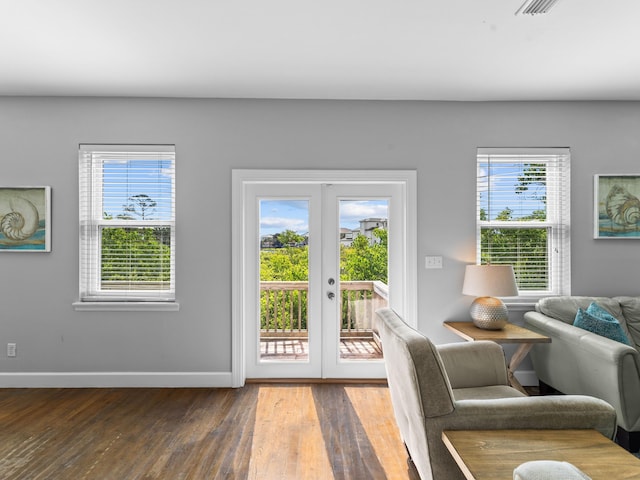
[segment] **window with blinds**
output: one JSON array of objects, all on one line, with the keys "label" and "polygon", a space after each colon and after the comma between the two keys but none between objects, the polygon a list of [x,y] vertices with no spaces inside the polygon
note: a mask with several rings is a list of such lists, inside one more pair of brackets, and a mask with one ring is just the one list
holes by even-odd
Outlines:
[{"label": "window with blinds", "polygon": [[492,149],[480,148],[477,154],[477,220],[478,242],[477,263],[482,264],[513,264],[520,296],[570,295],[570,153],[568,148],[552,149]]},{"label": "window with blinds", "polygon": [[157,301],[175,302],[175,146],[153,145],[93,145],[81,144],[79,153],[80,253],[80,300],[92,302],[109,301]]}]

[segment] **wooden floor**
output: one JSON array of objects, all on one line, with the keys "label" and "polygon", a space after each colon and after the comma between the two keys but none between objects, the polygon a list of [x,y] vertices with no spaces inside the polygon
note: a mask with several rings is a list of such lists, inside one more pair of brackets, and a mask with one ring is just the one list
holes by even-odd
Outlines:
[{"label": "wooden floor", "polygon": [[417,472],[406,463],[407,456],[396,427],[386,386],[361,384],[251,384],[239,389],[0,389],[0,478],[4,480],[83,479],[117,480],[148,479],[328,479],[405,479],[418,480]]}]

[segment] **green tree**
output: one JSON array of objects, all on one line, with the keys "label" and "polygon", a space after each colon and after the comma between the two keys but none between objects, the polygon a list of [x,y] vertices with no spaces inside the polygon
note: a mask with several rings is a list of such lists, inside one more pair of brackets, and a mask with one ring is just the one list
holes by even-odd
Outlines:
[{"label": "green tree", "polygon": [[130,196],[127,204],[123,206],[123,211],[125,214],[131,214],[136,216],[143,220],[151,219],[156,212],[157,202],[149,196],[145,194],[135,194],[137,195]]},{"label": "green tree", "polygon": [[[518,227],[517,222],[545,221],[547,217],[545,208],[534,210],[531,214],[513,219],[513,209],[506,207],[496,216],[495,221],[513,221],[513,227],[490,228],[486,227],[481,227],[481,263],[506,264],[513,265],[518,284],[520,290],[542,290],[547,289],[549,280],[548,271],[549,264],[548,253],[548,234],[546,228],[524,228]],[[547,165],[542,163],[523,164],[514,189],[515,194],[525,196],[546,205],[546,181]],[[479,213],[481,221],[489,220],[487,212],[482,208]]]},{"label": "green tree", "polygon": [[[513,228],[481,228],[481,263],[502,264],[513,265],[520,290],[535,290],[546,289],[548,285],[547,232],[547,228],[519,228],[515,224]],[[544,210],[536,210],[530,216],[521,218],[520,220],[544,220],[545,214]],[[497,215],[496,219],[504,221],[512,220],[512,209],[506,208]],[[527,252],[527,255],[521,255],[520,252]]]},{"label": "green tree", "polygon": [[534,163],[529,164],[523,164],[523,171],[518,177],[518,184],[515,189],[515,194],[521,194],[528,193],[534,198],[543,202],[546,203],[546,164]]},{"label": "green tree", "polygon": [[153,228],[126,228],[122,227],[112,228],[107,227],[102,229],[102,254],[101,265],[103,282],[132,282],[137,283],[170,282],[170,269],[162,267],[170,265],[170,247],[159,242],[156,237],[156,233]]},{"label": "green tree", "polygon": [[[373,241],[363,235],[358,235],[349,247],[341,246],[341,273],[340,277],[342,281],[380,281],[387,284],[388,272],[388,231],[381,229],[375,229],[372,233]],[[351,322],[356,320],[349,315],[350,303],[356,301],[371,301],[372,293],[368,291],[350,291],[344,290],[342,294],[342,328],[347,328]],[[356,327],[352,323],[350,327]]]},{"label": "green tree", "polygon": [[388,232],[383,229],[376,229],[372,231],[375,241],[371,242],[365,235],[357,235],[349,247],[341,246],[341,280],[367,280],[371,281],[376,280],[386,283],[388,274]]},{"label": "green tree", "polygon": [[[170,281],[170,271],[166,266],[170,265],[171,246],[170,227],[150,227],[146,228],[132,227],[104,227],[102,231],[101,254],[101,281],[106,282],[130,282],[137,283],[141,286],[146,283],[161,283]],[[123,212],[117,216],[118,220],[132,220],[134,216],[142,220],[150,220],[155,212],[157,204],[152,198],[145,194],[137,194],[129,197],[127,204],[123,205]],[[105,211],[102,216],[106,220],[113,220],[113,216]]]},{"label": "green tree", "polygon": [[308,246],[303,247],[288,247],[262,250],[260,256],[260,281],[308,281]]},{"label": "green tree", "polygon": [[304,241],[304,237],[291,230],[286,230],[283,232],[279,233],[274,236],[278,244],[282,246],[292,246],[290,247],[301,245]]},{"label": "green tree", "polygon": [[[302,321],[301,328],[306,329],[307,309],[307,292],[305,288],[298,290],[282,290],[278,288],[272,290],[263,290],[260,295],[261,311],[261,328],[276,328],[285,330],[298,327],[297,322],[299,311]],[[294,247],[287,247],[281,248],[263,249],[260,254],[260,281],[265,282],[290,282],[297,281],[308,282],[308,246]],[[284,238],[290,239],[295,243],[304,237],[287,234]],[[278,321],[277,325],[271,323]]]},{"label": "green tree", "polygon": [[[373,231],[374,242],[364,236],[357,236],[350,247],[340,246],[340,256],[341,280],[377,280],[387,283],[388,267],[388,234],[386,230],[377,229]],[[260,282],[308,282],[308,246],[302,244],[305,238],[290,231],[286,231],[275,235],[284,247],[263,249],[260,253]],[[307,297],[306,290],[281,292],[276,295],[277,287],[273,291],[263,290],[261,294],[261,327],[266,328],[267,318],[276,319],[280,322],[277,327],[282,329],[297,328],[297,324],[293,326],[291,322],[297,321],[298,311],[302,311],[303,324],[302,328],[306,328]],[[347,308],[347,301],[343,300],[343,307]],[[343,322],[347,314],[343,313]],[[359,300],[353,297],[349,300]]]}]

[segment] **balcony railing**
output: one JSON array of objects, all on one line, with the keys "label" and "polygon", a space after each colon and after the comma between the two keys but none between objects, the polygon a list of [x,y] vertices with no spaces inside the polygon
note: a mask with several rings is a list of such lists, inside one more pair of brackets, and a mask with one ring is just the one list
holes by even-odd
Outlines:
[{"label": "balcony railing", "polygon": [[[308,326],[307,308],[308,304],[308,282],[298,281],[285,282],[277,281],[265,281],[260,283],[261,321],[261,338],[296,337],[306,337]],[[388,302],[388,287],[385,283],[378,281],[341,281],[339,296],[341,317],[341,337],[372,337],[374,314],[376,309],[386,306]]]}]

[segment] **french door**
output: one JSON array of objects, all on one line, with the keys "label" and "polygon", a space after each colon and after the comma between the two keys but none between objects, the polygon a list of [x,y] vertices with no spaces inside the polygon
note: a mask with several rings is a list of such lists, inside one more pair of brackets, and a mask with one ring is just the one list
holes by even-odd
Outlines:
[{"label": "french door", "polygon": [[242,302],[244,367],[246,378],[384,378],[385,372],[375,324],[375,309],[389,305],[400,311],[407,309],[407,185],[396,181],[333,179],[330,183],[321,175],[312,181],[283,180],[251,181],[245,183],[242,190],[243,208]]}]

